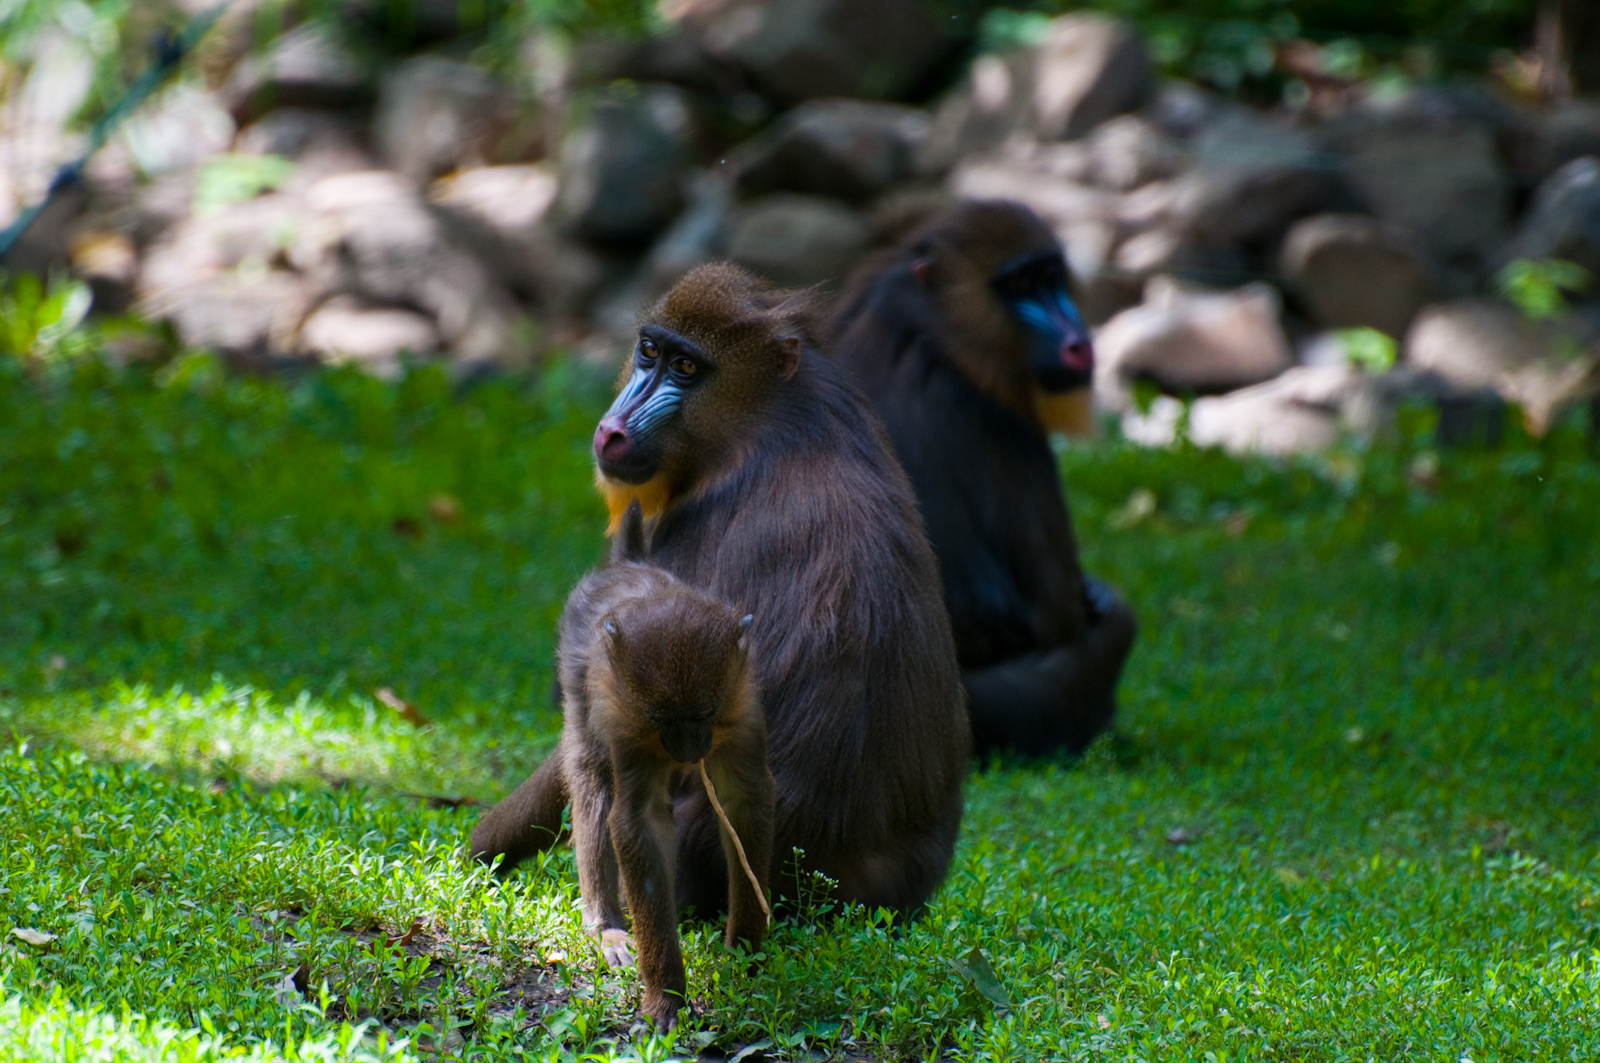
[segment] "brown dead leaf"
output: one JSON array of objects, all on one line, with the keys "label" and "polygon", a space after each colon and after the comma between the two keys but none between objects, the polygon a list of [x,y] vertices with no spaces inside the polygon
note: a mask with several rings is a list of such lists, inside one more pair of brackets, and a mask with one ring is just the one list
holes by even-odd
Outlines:
[{"label": "brown dead leaf", "polygon": [[423,728],[431,726],[431,722],[411,703],[399,697],[391,688],[383,687],[374,691],[374,696],[381,702],[396,712],[402,719],[416,727]]},{"label": "brown dead leaf", "polygon": [[12,935],[33,946],[46,947],[56,939],[58,935],[31,928],[24,928],[18,927],[11,930]]}]

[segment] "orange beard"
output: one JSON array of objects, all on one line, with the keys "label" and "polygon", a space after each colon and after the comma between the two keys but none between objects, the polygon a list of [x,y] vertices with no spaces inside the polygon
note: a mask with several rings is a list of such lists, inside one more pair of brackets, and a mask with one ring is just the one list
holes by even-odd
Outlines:
[{"label": "orange beard", "polygon": [[1093,435],[1094,425],[1091,389],[1085,387],[1064,392],[1051,394],[1036,388],[1033,393],[1035,415],[1041,425],[1051,432],[1069,436],[1087,437]]},{"label": "orange beard", "polygon": [[666,477],[660,474],[643,484],[633,485],[608,480],[597,468],[595,476],[596,487],[605,501],[609,512],[607,536],[615,534],[630,503],[636,499],[640,502],[643,518],[648,522],[660,515],[672,497],[672,489]]}]

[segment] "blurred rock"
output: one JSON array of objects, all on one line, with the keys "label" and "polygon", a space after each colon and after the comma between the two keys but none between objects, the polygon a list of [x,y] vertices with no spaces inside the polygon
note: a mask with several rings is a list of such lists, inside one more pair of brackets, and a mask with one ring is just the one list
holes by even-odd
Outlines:
[{"label": "blurred rock", "polygon": [[419,313],[399,307],[370,305],[347,296],[338,296],[322,304],[304,321],[299,338],[300,348],[324,361],[335,364],[353,362],[380,376],[395,375],[401,368],[399,357],[403,351],[424,356],[439,348],[439,337],[432,321]]},{"label": "blurred rock", "polygon": [[1416,313],[1433,295],[1427,265],[1407,234],[1398,227],[1369,216],[1350,214],[1322,214],[1303,219],[1288,231],[1280,259],[1280,271],[1298,293],[1314,321],[1323,328],[1370,327],[1400,339]]},{"label": "blurred rock", "polygon": [[652,247],[641,269],[644,300],[649,301],[665,292],[693,267],[712,258],[725,241],[733,196],[725,181],[715,174],[700,173],[694,175],[688,184],[688,205],[680,216]]},{"label": "blurred rock", "polygon": [[1150,60],[1142,39],[1125,23],[1101,14],[1080,13],[1055,18],[1044,39],[1033,49],[1032,102],[1034,129],[1042,139],[1061,139],[1081,136],[1111,117],[1138,107],[1150,93],[1152,81]]},{"label": "blurred rock", "polygon": [[597,35],[584,36],[574,44],[571,57],[571,78],[575,84],[589,87],[606,85],[617,80],[669,83],[700,92],[734,96],[745,90],[748,79],[735,67],[708,55],[691,36],[680,28],[641,40]]},{"label": "blurred rock", "polygon": [[1212,92],[1192,83],[1175,80],[1167,80],[1162,82],[1142,112],[1156,127],[1169,136],[1183,141],[1196,136],[1206,124],[1227,109],[1228,104]]},{"label": "blurred rock", "polygon": [[670,86],[649,85],[628,89],[601,90],[592,94],[581,109],[584,113],[563,141],[557,212],[565,225],[580,238],[612,243],[639,244],[648,241],[668,225],[683,205],[682,183],[689,155],[689,113],[682,90]]},{"label": "blurred rock", "polygon": [[1124,115],[1109,120],[1094,130],[1087,140],[1085,176],[1091,183],[1116,191],[1131,191],[1156,180],[1172,176],[1183,166],[1182,155],[1175,142],[1147,119],[1134,115]]},{"label": "blurred rock", "polygon": [[1188,438],[1198,446],[1218,446],[1234,454],[1257,453],[1284,455],[1325,449],[1337,441],[1340,433],[1340,404],[1357,371],[1342,367],[1294,367],[1275,379],[1225,395],[1197,399],[1189,408]]},{"label": "blurred rock", "polygon": [[1405,337],[1403,356],[1405,364],[1414,370],[1434,372],[1458,386],[1497,388],[1505,373],[1537,361],[1547,349],[1539,328],[1508,303],[1492,299],[1464,299],[1430,305],[1420,312]]},{"label": "blurred rock", "polygon": [[1534,177],[1542,179],[1567,163],[1587,155],[1600,155],[1600,100],[1576,99],[1560,101],[1537,115],[1537,143],[1531,168]]},{"label": "blurred rock", "polygon": [[1563,319],[1534,323],[1508,304],[1496,300],[1463,299],[1424,308],[1407,334],[1404,355],[1409,368],[1432,373],[1461,389],[1492,389],[1504,399],[1521,407],[1527,427],[1533,434],[1543,434],[1565,410],[1600,393],[1600,321],[1590,315],[1572,314]]},{"label": "blurred rock", "polygon": [[[1009,199],[1029,206],[1057,233],[1072,271],[1085,288],[1085,308],[1093,320],[1104,320],[1100,315],[1120,306],[1128,299],[1101,285],[1101,275],[1105,272],[1123,228],[1117,216],[1118,197],[1102,189],[1053,176],[1045,167],[1061,165],[1059,146],[1043,146],[1015,140],[1003,152],[965,163],[952,172],[948,183],[950,191],[962,199]],[[1141,282],[1134,282],[1132,301],[1137,302]]]},{"label": "blurred rock", "polygon": [[1194,235],[1202,242],[1218,245],[1264,243],[1279,238],[1293,219],[1325,207],[1336,189],[1332,160],[1318,151],[1312,138],[1301,130],[1235,107],[1206,122],[1193,142],[1194,169],[1173,181],[1173,197],[1166,225]]},{"label": "blurred rock", "polygon": [[384,77],[373,121],[373,143],[387,166],[423,183],[451,170],[495,161],[497,142],[511,126],[517,104],[511,91],[479,67],[430,56],[409,59]]},{"label": "blurred rock", "polygon": [[289,351],[303,315],[319,293],[286,265],[284,247],[307,218],[300,202],[280,193],[233,204],[221,210],[187,216],[176,223],[146,254],[138,279],[138,310],[146,318],[171,318],[184,344],[214,347],[229,353]]},{"label": "blurred rock", "polygon": [[727,257],[782,287],[800,287],[843,279],[856,259],[867,249],[870,232],[867,223],[857,213],[838,201],[780,192],[737,208],[730,219],[726,249]]},{"label": "blurred rock", "polygon": [[775,191],[791,191],[855,200],[870,198],[911,175],[913,154],[926,136],[930,120],[925,111],[901,105],[834,99],[810,101],[792,110],[761,135],[740,148],[730,160],[742,192],[758,194]]},{"label": "blurred rock", "polygon": [[1591,156],[1573,160],[1560,168],[1540,186],[1532,206],[1508,248],[1505,258],[1560,259],[1572,261],[1587,269],[1595,278],[1600,278],[1600,157]]},{"label": "blurred rock", "polygon": [[588,299],[601,279],[601,267],[591,252],[562,237],[544,219],[557,193],[558,178],[551,168],[542,164],[485,167],[463,170],[434,182],[429,191],[429,199],[463,223],[454,227],[503,284],[522,299],[557,317],[573,314]]},{"label": "blurred rock", "polygon": [[966,78],[942,98],[935,111],[933,125],[915,162],[919,174],[940,174],[966,159],[988,153],[1028,126],[1028,62],[1023,52],[1006,55],[983,54],[973,60]]},{"label": "blurred rock", "polygon": [[93,84],[94,58],[85,43],[62,31],[49,30],[42,32],[33,47],[33,62],[19,88],[13,81],[0,105],[0,226],[7,225],[18,212],[44,195],[58,168],[80,152],[84,137],[67,126],[87,101]]},{"label": "blurred rock", "polygon": [[1095,336],[1097,362],[1095,388],[1097,401],[1108,409],[1128,409],[1131,405],[1133,383],[1141,379],[1153,381],[1165,391],[1212,394],[1252,385],[1278,375],[1293,364],[1293,352],[1278,322],[1279,303],[1276,293],[1264,284],[1253,284],[1229,293],[1194,292],[1165,277],[1156,277],[1147,284],[1144,303],[1114,316]]},{"label": "blurred rock", "polygon": [[175,169],[194,166],[210,155],[226,151],[234,139],[236,128],[234,120],[216,101],[214,96],[189,83],[178,83],[160,95],[158,99],[130,115],[118,130],[117,139],[126,147],[139,171],[147,176],[155,176]]},{"label": "blurred rock", "polygon": [[1496,130],[1489,117],[1456,105],[1454,98],[1418,93],[1393,101],[1373,103],[1330,125],[1329,138],[1344,157],[1345,174],[1353,192],[1375,215],[1415,233],[1423,248],[1442,262],[1475,264],[1504,240],[1510,220],[1511,183],[1499,155]]},{"label": "blurred rock", "polygon": [[185,346],[214,348],[226,354],[258,357],[293,350],[295,333],[314,295],[296,276],[279,271],[246,271],[217,274],[205,282],[162,293],[163,302],[146,302],[140,310],[145,317],[169,317]]},{"label": "blurred rock", "polygon": [[663,9],[707,55],[742,68],[763,91],[789,104],[825,96],[893,100],[911,90],[951,48],[938,13],[922,0],[677,0]]},{"label": "blurred rock", "polygon": [[1009,137],[1021,133],[1032,138],[1051,140],[1082,136],[1111,117],[1137,108],[1152,91],[1151,67],[1143,43],[1124,23],[1098,14],[1074,14],[1055,19],[1040,45],[1002,55],[981,55],[974,61],[965,80],[943,98],[936,112],[933,127],[918,160],[918,169],[929,174],[944,171],[961,159],[993,150]]},{"label": "blurred rock", "polygon": [[368,147],[364,124],[349,113],[303,108],[287,107],[273,110],[239,132],[234,142],[234,153],[252,155],[277,155],[292,159],[298,164],[292,183],[305,188],[323,177],[338,173],[373,169],[377,163]]},{"label": "blurred rock", "polygon": [[442,342],[461,360],[509,363],[525,356],[515,337],[520,311],[486,265],[403,177],[388,170],[338,175],[324,179],[306,192],[306,205],[317,216],[297,232],[288,254],[291,262],[319,291],[354,294],[374,303],[415,307],[431,316]]},{"label": "blurred rock", "polygon": [[429,196],[432,201],[465,212],[501,229],[514,230],[539,223],[544,220],[558,193],[560,176],[549,166],[542,163],[470,168],[440,179],[430,186]]},{"label": "blurred rock", "polygon": [[276,107],[308,107],[339,108],[368,103],[375,96],[369,71],[357,57],[315,23],[295,27],[239,61],[219,96],[239,124],[245,125]]}]

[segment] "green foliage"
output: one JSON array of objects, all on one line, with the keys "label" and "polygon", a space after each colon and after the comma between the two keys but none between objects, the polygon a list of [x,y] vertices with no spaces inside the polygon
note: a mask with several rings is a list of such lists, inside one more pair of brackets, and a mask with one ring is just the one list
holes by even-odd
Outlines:
[{"label": "green foliage", "polygon": [[263,193],[278,188],[292,176],[295,170],[294,162],[281,156],[220,154],[207,159],[197,173],[193,202],[195,211],[202,213],[215,210],[233,203],[253,198]]},{"label": "green foliage", "polygon": [[1339,330],[1337,337],[1343,356],[1349,364],[1373,373],[1387,372],[1395,363],[1398,355],[1397,344],[1393,338],[1378,330],[1364,327]]},{"label": "green foliage", "polygon": [[1540,260],[1516,259],[1503,268],[1496,276],[1496,284],[1502,295],[1517,306],[1527,318],[1537,321],[1559,317],[1567,311],[1567,293],[1580,293],[1588,290],[1594,279],[1586,269],[1577,263],[1558,259]]},{"label": "green foliage", "polygon": [[78,329],[92,303],[92,295],[87,285],[64,274],[52,275],[47,289],[35,274],[22,272],[7,286],[5,274],[0,273],[0,353],[30,355],[46,358],[84,353],[94,347],[94,335]]},{"label": "green foliage", "polygon": [[[1600,473],[1585,438],[1569,426],[1496,452],[1436,452],[1420,412],[1395,447],[1276,463],[1103,442],[1061,454],[1088,567],[1123,589],[1142,617],[1122,696],[1121,731],[1077,763],[989,764],[970,778],[963,835],[948,881],[919,922],[896,928],[885,912],[836,912],[821,891],[798,902],[823,922],[776,924],[755,973],[722,951],[717,924],[684,925],[690,987],[701,1010],[665,1039],[632,1029],[637,982],[605,974],[581,931],[571,854],[556,852],[499,885],[458,856],[475,813],[406,795],[499,797],[551,747],[560,719],[550,700],[552,633],[566,591],[600,552],[604,514],[589,485],[588,439],[605,390],[572,367],[460,391],[432,367],[385,384],[343,370],[284,380],[234,378],[195,355],[154,372],[79,359],[42,374],[0,363],[0,726],[20,737],[0,758],[0,973],[12,1001],[0,1011],[0,1059],[39,1043],[117,1044],[122,1058],[201,1058],[248,1046],[265,1058],[311,1042],[327,1057],[394,1046],[469,1059],[643,1059],[765,1045],[770,1058],[1080,1059],[1578,1059],[1600,1055],[1600,861],[1593,844],[1600,674],[1587,617],[1600,590]],[[372,696],[383,685],[418,706],[425,724],[403,719]],[[40,946],[10,935],[13,927],[56,936]]]}]

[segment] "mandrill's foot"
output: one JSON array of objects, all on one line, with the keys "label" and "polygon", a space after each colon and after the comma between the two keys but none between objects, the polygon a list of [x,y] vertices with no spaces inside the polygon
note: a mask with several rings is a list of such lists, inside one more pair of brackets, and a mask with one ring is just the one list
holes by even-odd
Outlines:
[{"label": "mandrill's foot", "polygon": [[598,938],[604,960],[608,967],[614,970],[633,969],[635,965],[633,938],[628,931],[618,928],[610,928],[600,931]]},{"label": "mandrill's foot", "polygon": [[682,993],[653,988],[646,988],[642,996],[641,1009],[652,1021],[659,1032],[667,1032],[676,1024],[678,1011],[685,1006],[685,999]]}]

